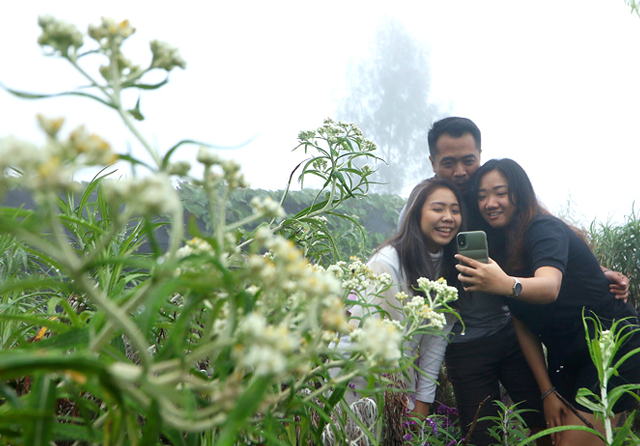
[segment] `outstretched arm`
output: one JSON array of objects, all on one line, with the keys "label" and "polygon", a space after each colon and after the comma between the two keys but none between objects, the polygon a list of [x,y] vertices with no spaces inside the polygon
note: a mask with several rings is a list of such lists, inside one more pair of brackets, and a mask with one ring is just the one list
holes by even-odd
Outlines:
[{"label": "outstretched arm", "polygon": [[[465,286],[465,291],[482,291],[487,293],[505,296],[511,295],[515,281],[513,277],[506,274],[494,260],[490,259],[488,264],[457,254],[456,258],[468,265],[455,265],[460,273],[458,278]],[[562,272],[554,267],[547,266],[536,269],[534,277],[524,278],[518,278],[522,285],[522,292],[517,298],[530,303],[539,304],[551,303],[558,297],[562,280]]]},{"label": "outstretched arm", "polygon": [[[564,405],[550,389],[553,387],[547,369],[541,342],[538,337],[534,334],[520,321],[513,316],[513,320],[520,345],[524,355],[532,371],[539,386],[541,393],[544,397],[544,402],[543,400],[546,421],[549,428],[560,426],[564,425],[567,409]],[[559,434],[552,434],[552,440],[555,442],[560,441]]]}]

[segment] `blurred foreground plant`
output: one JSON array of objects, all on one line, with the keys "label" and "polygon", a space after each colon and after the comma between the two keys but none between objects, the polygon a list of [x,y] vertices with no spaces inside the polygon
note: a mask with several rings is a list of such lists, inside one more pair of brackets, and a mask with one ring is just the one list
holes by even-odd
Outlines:
[{"label": "blurred foreground plant", "polygon": [[[63,120],[40,117],[39,123],[49,138],[43,148],[9,137],[0,140],[1,188],[21,187],[35,197],[35,209],[0,208],[0,230],[6,243],[5,265],[28,256],[19,269],[37,267],[47,274],[5,274],[1,284],[0,443],[13,445],[78,444],[184,445],[205,444],[321,443],[324,427],[346,422],[331,415],[338,404],[348,416],[353,414],[343,397],[352,376],[365,376],[371,384],[369,395],[384,393],[388,375],[409,369],[411,360],[402,354],[402,344],[417,332],[439,332],[439,327],[424,327],[423,318],[435,321],[442,308],[430,300],[408,312],[405,324],[365,321],[347,352],[335,347],[334,341],[350,333],[345,304],[348,294],[372,294],[389,286],[388,280],[342,264],[322,268],[319,244],[335,246],[329,233],[323,239],[304,228],[322,224],[322,213],[332,213],[345,199],[366,197],[370,169],[353,164],[354,158],[372,158],[375,147],[354,125],[327,120],[318,130],[300,134],[301,146],[319,152],[304,163],[299,180],[311,174],[325,180],[312,205],[293,216],[284,216],[280,201],[252,200],[253,214],[235,222],[226,219],[228,197],[247,184],[237,163],[220,158],[214,150],[202,146],[196,159],[204,166],[203,178],[188,177],[189,165],[170,161],[177,148],[193,141],[183,140],[161,156],[138,131],[133,118],[141,119],[139,104],[127,111],[120,94],[126,88],[146,90],[162,86],[140,83],[143,75],[154,68],[168,71],[186,65],[175,49],[158,41],[151,42],[152,62],[146,70],[124,57],[120,45],[136,31],[127,23],[105,19],[87,32],[96,45],[83,51],[85,36],[76,27],[48,16],[39,18],[43,32],[38,42],[53,55],[66,59],[90,81],[88,88],[52,95],[39,95],[7,90],[25,99],[79,94],[114,108],[156,162],[145,176],[113,180],[114,170],[99,175],[82,190],[72,179],[76,170],[95,165],[107,168],[117,159],[139,165],[141,161],[114,152],[104,140],[79,128],[65,138],[59,136]],[[190,181],[204,190],[213,221],[211,231],[204,233],[191,224],[192,240],[184,242],[183,206],[172,184],[172,177]],[[81,59],[90,55],[107,58],[98,70],[101,80],[80,66]],[[156,230],[169,228],[168,248],[158,245]],[[372,344],[367,329],[378,335],[384,326],[383,342]],[[363,435],[376,444],[377,435],[365,429]],[[255,221],[261,224],[251,232],[243,228]],[[369,305],[371,315],[381,311]],[[345,436],[337,429],[338,441]]]}]

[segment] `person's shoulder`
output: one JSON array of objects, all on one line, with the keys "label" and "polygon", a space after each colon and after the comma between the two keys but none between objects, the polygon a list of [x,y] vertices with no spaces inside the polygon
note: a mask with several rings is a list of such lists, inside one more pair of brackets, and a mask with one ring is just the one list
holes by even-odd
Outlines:
[{"label": "person's shoulder", "polygon": [[542,227],[543,228],[550,228],[569,229],[568,225],[560,219],[550,214],[537,214],[532,220],[530,224],[530,228],[534,229]]},{"label": "person's shoulder", "polygon": [[550,214],[539,214],[532,219],[526,232],[526,239],[530,242],[544,240],[548,241],[553,240],[563,240],[571,237],[572,230],[564,221]]},{"label": "person's shoulder", "polygon": [[391,245],[386,245],[375,252],[371,257],[368,262],[369,264],[374,263],[385,263],[395,265],[399,264],[399,258],[397,250]]}]

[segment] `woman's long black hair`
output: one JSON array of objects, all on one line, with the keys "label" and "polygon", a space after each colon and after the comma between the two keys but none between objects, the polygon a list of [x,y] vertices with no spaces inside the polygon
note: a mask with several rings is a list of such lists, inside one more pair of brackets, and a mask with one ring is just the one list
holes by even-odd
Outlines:
[{"label": "woman's long black hair", "polygon": [[[378,249],[388,245],[394,247],[398,253],[401,272],[411,286],[416,288],[418,278],[423,277],[436,281],[439,277],[435,277],[435,271],[421,227],[422,207],[432,193],[443,188],[451,190],[459,203],[462,217],[462,231],[466,220],[465,215],[464,202],[460,193],[454,183],[444,179],[435,177],[423,181],[412,190],[406,206],[404,219],[397,234],[382,244]],[[458,286],[454,255],[456,251],[455,236],[450,243],[443,247],[443,268],[442,275],[450,286]]]},{"label": "woman's long black hair", "polygon": [[[525,171],[518,163],[511,159],[505,158],[490,160],[480,167],[476,173],[470,192],[471,202],[471,210],[474,220],[479,222],[488,234],[490,253],[494,259],[498,257],[498,261],[508,274],[521,273],[525,267],[524,251],[525,247],[525,235],[530,223],[537,215],[549,213],[539,202],[529,178]],[[488,173],[495,170],[499,171],[506,179],[508,183],[508,196],[510,203],[516,207],[512,220],[505,228],[495,229],[491,228],[481,215],[477,198],[481,180]]]}]

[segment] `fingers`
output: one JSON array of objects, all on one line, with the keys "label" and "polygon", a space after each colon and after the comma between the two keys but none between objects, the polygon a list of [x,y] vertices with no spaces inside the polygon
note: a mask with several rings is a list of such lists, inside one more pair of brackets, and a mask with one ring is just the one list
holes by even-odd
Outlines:
[{"label": "fingers", "polygon": [[610,291],[613,295],[614,293],[615,298],[619,300],[623,300],[626,304],[626,302],[629,296],[628,288],[622,287],[619,285],[615,284],[611,284],[610,287]]},{"label": "fingers", "polygon": [[480,263],[474,259],[465,256],[460,254],[456,254],[455,257],[458,261],[462,262],[471,267],[474,268]]}]

